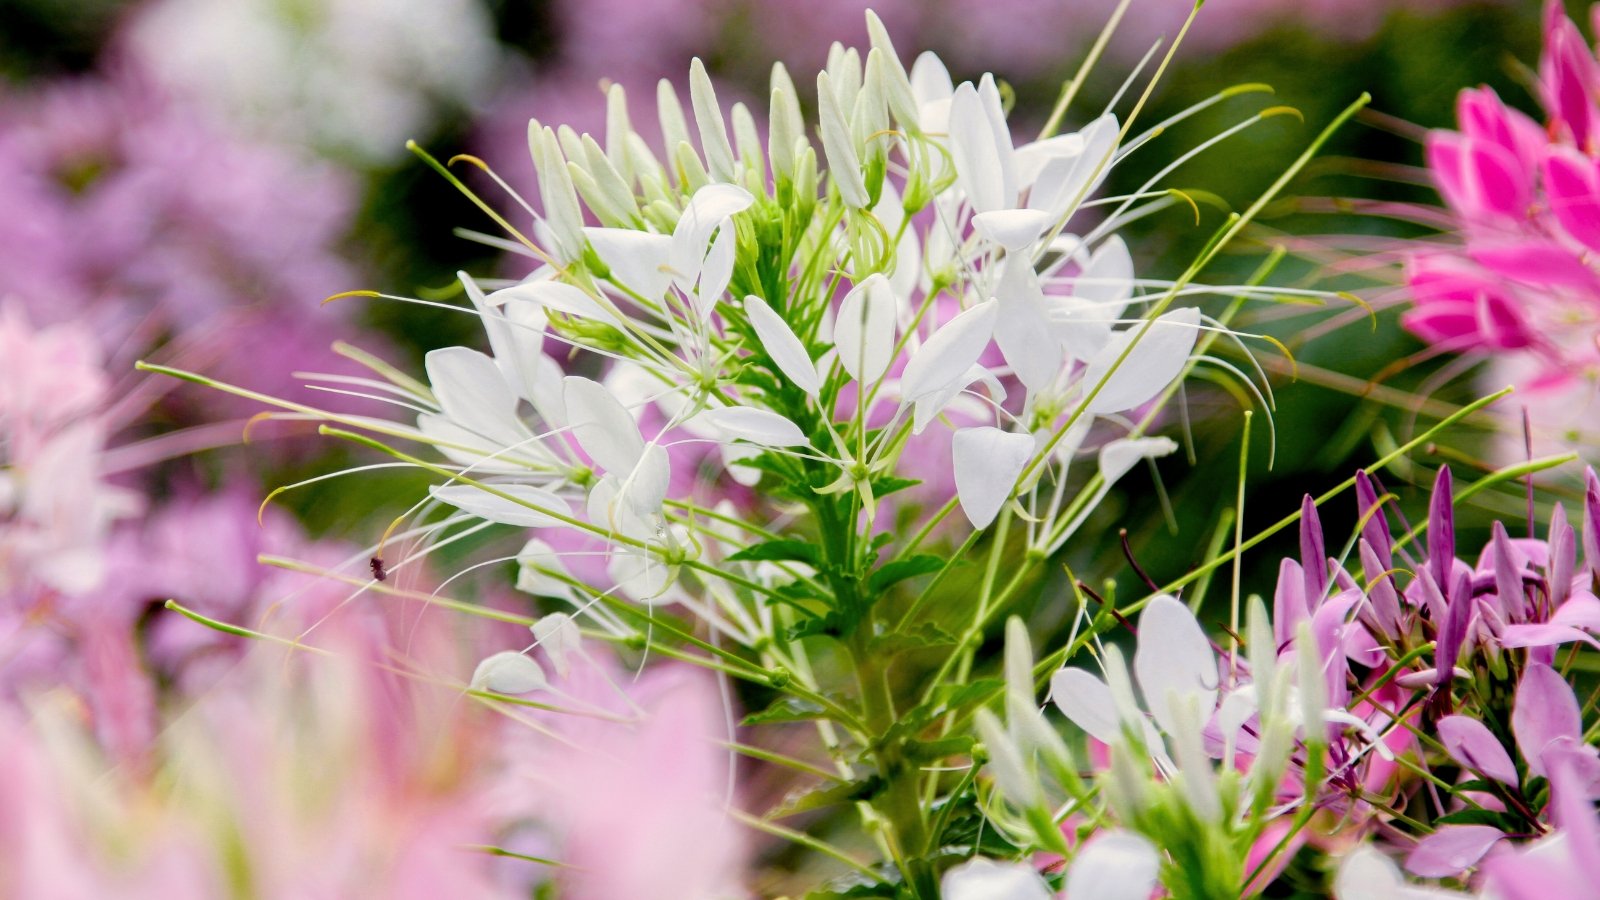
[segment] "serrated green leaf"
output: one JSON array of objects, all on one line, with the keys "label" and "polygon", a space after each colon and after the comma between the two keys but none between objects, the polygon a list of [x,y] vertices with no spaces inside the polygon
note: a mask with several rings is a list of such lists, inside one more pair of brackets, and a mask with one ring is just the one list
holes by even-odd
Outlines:
[{"label": "serrated green leaf", "polygon": [[945,565],[945,560],[937,556],[921,554],[904,559],[891,562],[874,571],[869,577],[867,585],[868,590],[874,593],[881,592],[904,580],[937,571]]},{"label": "serrated green leaf", "polygon": [[743,549],[729,556],[728,561],[742,562],[747,561],[790,561],[804,563],[814,568],[820,565],[820,548],[815,544],[797,540],[781,539],[762,542]]},{"label": "serrated green leaf", "polygon": [[766,709],[746,716],[741,723],[746,726],[765,724],[802,722],[825,718],[826,714],[819,705],[790,696],[786,696],[779,699]]},{"label": "serrated green leaf", "polygon": [[778,819],[808,811],[871,799],[882,789],[882,779],[875,775],[866,779],[836,784],[826,788],[795,791],[786,796],[781,803],[765,816],[769,820]]},{"label": "serrated green leaf", "polygon": [[958,639],[932,623],[924,623],[906,631],[896,631],[874,637],[869,643],[870,652],[890,656],[906,652],[946,646],[952,646],[958,643]]}]

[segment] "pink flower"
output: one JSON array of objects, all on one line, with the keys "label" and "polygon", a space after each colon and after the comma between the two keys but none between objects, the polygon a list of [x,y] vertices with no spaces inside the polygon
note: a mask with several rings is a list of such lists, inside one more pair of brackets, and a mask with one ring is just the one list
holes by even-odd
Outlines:
[{"label": "pink flower", "polygon": [[552,734],[520,734],[507,786],[512,806],[535,812],[539,828],[564,866],[553,873],[566,894],[577,897],[627,897],[642,900],[687,900],[745,896],[739,886],[748,846],[747,836],[729,814],[729,754],[718,745],[728,739],[721,699],[712,684],[702,676],[681,668],[654,668],[629,687],[619,686],[622,675],[609,661],[584,653],[567,677],[553,683],[555,695],[571,712],[541,718]]}]

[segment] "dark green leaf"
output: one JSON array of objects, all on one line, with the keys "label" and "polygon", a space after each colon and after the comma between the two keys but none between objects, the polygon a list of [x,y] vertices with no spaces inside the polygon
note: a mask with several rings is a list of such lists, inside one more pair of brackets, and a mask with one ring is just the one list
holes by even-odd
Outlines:
[{"label": "dark green leaf", "polygon": [[876,570],[870,575],[867,585],[868,590],[875,593],[881,592],[904,580],[937,571],[945,565],[945,560],[937,556],[922,554],[888,563]]},{"label": "dark green leaf", "polygon": [[782,539],[758,543],[728,556],[728,561],[787,561],[802,562],[815,568],[820,565],[820,548],[815,544],[804,541]]}]

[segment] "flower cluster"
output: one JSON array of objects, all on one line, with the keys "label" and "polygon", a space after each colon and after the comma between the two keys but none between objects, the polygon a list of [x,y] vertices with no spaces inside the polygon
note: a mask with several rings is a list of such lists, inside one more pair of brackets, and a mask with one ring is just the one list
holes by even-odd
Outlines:
[{"label": "flower cluster", "polygon": [[1430,133],[1426,146],[1429,169],[1459,231],[1460,243],[1416,251],[1409,261],[1405,277],[1415,306],[1402,317],[1406,327],[1438,351],[1490,359],[1496,385],[1514,382],[1528,391],[1539,427],[1564,432],[1570,442],[1583,432],[1600,378],[1600,280],[1592,259],[1600,244],[1600,165],[1595,159],[1600,118],[1600,62],[1558,2],[1546,4],[1544,52],[1538,67],[1537,96],[1544,114],[1543,124],[1508,105],[1488,87],[1463,90],[1457,103],[1458,130]]},{"label": "flower cluster", "polygon": [[[1068,745],[1046,721],[1035,702],[1035,669],[1026,633],[1015,620],[1007,641],[1006,721],[980,710],[977,723],[1001,803],[994,818],[1018,844],[1068,858],[1067,897],[1080,878],[1118,887],[1106,896],[1146,897],[1159,883],[1178,897],[1256,896],[1307,846],[1344,858],[1334,889],[1340,898],[1446,895],[1409,884],[1384,850],[1402,852],[1406,869],[1421,878],[1470,883],[1492,897],[1521,897],[1537,884],[1561,893],[1593,874],[1600,761],[1578,700],[1554,657],[1562,644],[1597,644],[1600,481],[1589,470],[1581,543],[1558,504],[1544,540],[1510,538],[1501,523],[1473,564],[1457,558],[1450,471],[1442,469],[1425,526],[1392,535],[1380,487],[1362,471],[1356,481],[1362,524],[1353,544],[1359,567],[1328,556],[1315,505],[1307,496],[1301,516],[1302,558],[1283,560],[1270,623],[1265,603],[1252,599],[1247,630],[1219,654],[1187,607],[1167,594],[1151,598],[1139,618],[1132,674],[1113,643],[1098,650],[1105,681],[1068,665],[1049,678],[1050,698],[1087,739],[1089,759],[1100,780],[1098,796],[1089,790]],[[1007,879],[1031,885],[1031,897],[1050,895],[1034,868],[980,861],[946,874],[947,896],[974,896]],[[1407,549],[1426,527],[1426,544]]]}]

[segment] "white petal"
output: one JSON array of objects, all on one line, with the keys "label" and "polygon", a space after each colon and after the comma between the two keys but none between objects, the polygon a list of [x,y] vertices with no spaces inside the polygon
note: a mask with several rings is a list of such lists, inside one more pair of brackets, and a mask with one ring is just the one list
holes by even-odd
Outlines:
[{"label": "white petal", "polygon": [[433,391],[445,416],[452,422],[503,446],[518,445],[532,436],[516,416],[517,396],[505,379],[499,366],[486,354],[464,347],[448,347],[428,352],[425,361],[425,368]]},{"label": "white petal", "polygon": [[914,402],[920,398],[936,393],[958,380],[971,366],[975,365],[989,344],[994,330],[998,304],[996,300],[989,300],[961,313],[943,326],[915,353],[907,364],[901,378],[901,392],[904,402]]},{"label": "white petal", "polygon": [[549,657],[558,674],[564,677],[571,668],[568,661],[569,655],[580,650],[582,638],[580,629],[570,616],[563,613],[554,613],[542,617],[532,624],[531,629],[536,641]]},{"label": "white petal", "polygon": [[646,603],[655,602],[669,602],[670,598],[664,597],[673,580],[673,570],[656,557],[642,552],[623,552],[615,555],[608,567],[608,573],[616,582],[620,591],[635,600]]},{"label": "white petal", "polygon": [[718,302],[726,290],[731,279],[736,259],[736,236],[731,222],[725,222],[718,231],[705,258],[699,282],[694,291],[695,305],[702,321],[708,321]]},{"label": "white petal", "polygon": [[995,341],[1020,381],[1030,390],[1036,391],[1048,387],[1060,373],[1066,361],[1065,352],[1047,316],[1044,295],[1029,262],[1023,257],[1008,257],[996,293],[999,306],[994,332]]},{"label": "white petal", "polygon": [[669,455],[661,445],[652,442],[646,448],[638,464],[622,485],[621,494],[635,515],[646,516],[660,513],[669,487],[671,472]]},{"label": "white petal", "polygon": [[583,450],[606,472],[620,474],[631,472],[638,464],[644,451],[644,443],[633,417],[605,387],[589,379],[578,376],[567,376],[563,383],[563,399],[572,431]]},{"label": "white petal", "polygon": [[805,445],[808,441],[804,433],[792,421],[772,411],[748,407],[727,407],[702,411],[696,418],[702,423],[711,426],[731,440],[745,440],[765,446],[775,447]]},{"label": "white petal", "polygon": [[1159,317],[1144,336],[1134,344],[1126,359],[1113,372],[1111,368],[1144,326],[1137,326],[1118,333],[1088,365],[1083,382],[1087,391],[1105,379],[1105,384],[1089,404],[1089,411],[1099,414],[1117,413],[1133,409],[1153,399],[1180,374],[1187,363],[1198,334],[1199,310],[1191,307],[1169,312]]},{"label": "white petal", "polygon": [[1068,870],[1065,895],[1070,898],[1091,898],[1095,900],[1147,900],[1156,886],[1161,863],[1160,853],[1149,840],[1135,833],[1121,830],[1107,830],[1083,844]]},{"label": "white petal", "polygon": [[921,105],[950,99],[954,92],[953,81],[945,65],[940,57],[931,51],[924,51],[915,59],[910,75],[911,86],[914,97]]},{"label": "white petal", "polygon": [[880,274],[873,274],[852,288],[841,303],[834,326],[833,338],[841,366],[854,379],[869,384],[881,379],[887,372],[892,362],[896,330],[896,297],[888,279]]},{"label": "white petal", "polygon": [[596,254],[610,271],[608,281],[622,286],[647,299],[658,299],[665,293],[671,282],[671,274],[667,269],[671,256],[672,240],[670,236],[638,231],[633,229],[587,227],[584,232]]},{"label": "white petal", "polygon": [[1048,213],[1029,209],[1001,209],[977,214],[972,219],[972,224],[982,237],[1005,248],[1009,252],[1016,252],[1033,244],[1051,221]]},{"label": "white petal", "polygon": [[802,343],[789,326],[762,298],[752,295],[745,299],[744,308],[754,329],[766,352],[789,379],[804,392],[815,397],[821,389],[821,379]]},{"label": "white petal", "polygon": [[517,556],[519,568],[516,584],[516,590],[540,596],[548,596],[572,600],[575,595],[572,585],[541,570],[546,570],[563,575],[569,575],[560,555],[546,542],[534,537],[527,542]]},{"label": "white petal", "polygon": [[504,651],[486,658],[476,667],[470,683],[474,689],[504,694],[523,694],[545,688],[548,683],[543,671],[537,662],[518,652]]},{"label": "white petal", "polygon": [[994,427],[985,426],[963,429],[953,434],[952,445],[954,479],[961,508],[975,529],[982,529],[991,524],[1011,494],[1018,478],[1032,456],[1035,442],[1031,434],[1010,432]]},{"label": "white petal", "polygon": [[[942,879],[940,892],[944,900],[1050,900],[1051,895],[1048,886],[1031,867],[1020,863],[1001,863],[980,857],[976,857],[947,871]],[[1085,894],[1085,898],[1098,895]]]},{"label": "white petal", "polygon": [[1177,444],[1167,437],[1121,439],[1111,441],[1101,448],[1099,456],[1099,468],[1103,483],[1109,486],[1119,480],[1141,460],[1169,455],[1177,450]]},{"label": "white petal", "polygon": [[1219,675],[1216,660],[1209,642],[1195,617],[1185,604],[1168,595],[1158,595],[1143,611],[1138,622],[1138,644],[1134,659],[1134,669],[1147,706],[1159,725],[1169,734],[1178,734],[1179,721],[1174,711],[1176,702],[1197,702],[1201,722],[1209,718],[1216,704]]},{"label": "white petal", "polygon": [[1059,155],[1044,162],[1032,183],[1028,207],[1047,211],[1054,222],[1070,215],[1098,186],[1110,171],[1119,133],[1119,124],[1114,115],[1106,114],[1073,136],[1078,139],[1075,153]]},{"label": "white petal", "polygon": [[755,487],[760,481],[763,473],[760,469],[738,463],[759,456],[762,451],[757,447],[747,444],[728,443],[719,446],[720,455],[724,468],[736,484],[748,487]]},{"label": "white petal", "polygon": [[538,304],[545,308],[581,318],[604,322],[621,328],[620,318],[582,290],[570,284],[548,280],[537,280],[523,283],[491,293],[486,300],[492,305],[501,305],[515,301],[524,301]]},{"label": "white petal", "polygon": [[690,84],[691,102],[701,140],[701,144],[713,176],[722,182],[731,182],[734,178],[734,157],[723,115],[712,84],[702,61],[697,56],[691,63]]},{"label": "white petal", "polygon": [[1055,672],[1051,679],[1050,697],[1065,716],[1079,728],[1094,738],[1108,744],[1116,741],[1120,735],[1120,719],[1115,701],[1108,686],[1102,681],[1083,669],[1075,667],[1063,667]]},{"label": "white petal", "polygon": [[824,152],[828,165],[828,172],[846,204],[857,210],[868,205],[870,199],[860,170],[859,158],[841,107],[841,102],[826,71],[818,74],[817,90],[821,136]]},{"label": "white petal", "polygon": [[991,118],[986,108],[986,98],[969,81],[955,89],[948,122],[950,148],[959,183],[973,208],[980,213],[1012,208],[1016,199],[1015,185],[1009,179],[1010,138],[997,136],[991,125]]},{"label": "white petal", "polygon": [[713,232],[728,218],[748,208],[755,202],[753,196],[742,188],[729,184],[710,184],[697,190],[681,215],[672,235],[670,260],[672,269],[685,287],[693,283],[698,276]]},{"label": "white petal", "polygon": [[548,490],[522,484],[494,484],[493,489],[517,499],[509,500],[471,485],[457,485],[430,487],[430,494],[437,500],[491,522],[527,527],[545,527],[561,523],[547,514],[551,512],[566,516],[570,515],[570,508],[566,501]]}]

